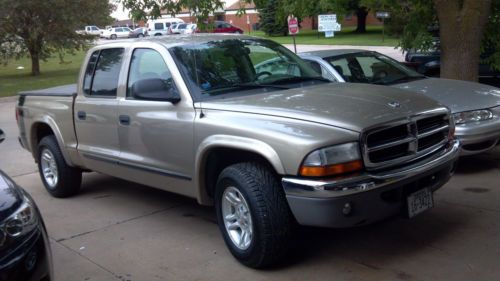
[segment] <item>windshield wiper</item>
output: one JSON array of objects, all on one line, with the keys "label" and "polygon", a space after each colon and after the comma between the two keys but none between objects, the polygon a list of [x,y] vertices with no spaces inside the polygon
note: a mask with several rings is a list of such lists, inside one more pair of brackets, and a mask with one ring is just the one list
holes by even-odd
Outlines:
[{"label": "windshield wiper", "polygon": [[207,90],[202,92],[211,95],[216,95],[233,91],[250,89],[265,88],[272,88],[280,90],[283,90],[290,89],[290,87],[275,85],[270,84],[248,83],[234,83],[236,84],[231,84],[223,87]]},{"label": "windshield wiper", "polygon": [[403,77],[384,83],[386,85],[401,83],[408,82],[416,80],[418,80],[426,78],[426,76],[422,76],[424,75],[420,76],[407,76]]},{"label": "windshield wiper", "polygon": [[318,81],[330,83],[331,81],[322,77],[306,77],[294,76],[292,77],[286,78],[277,80],[272,82],[271,84],[291,83],[295,83],[309,81]]}]

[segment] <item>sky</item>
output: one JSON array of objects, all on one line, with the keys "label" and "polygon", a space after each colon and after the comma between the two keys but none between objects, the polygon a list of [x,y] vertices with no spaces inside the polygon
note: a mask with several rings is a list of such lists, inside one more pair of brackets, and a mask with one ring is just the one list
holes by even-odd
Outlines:
[{"label": "sky", "polygon": [[115,10],[111,15],[114,19],[115,18],[119,20],[122,20],[129,19],[128,10],[124,11],[123,6],[121,3],[117,3],[117,1],[110,0],[112,1],[109,2],[114,2],[117,6],[116,12]]}]

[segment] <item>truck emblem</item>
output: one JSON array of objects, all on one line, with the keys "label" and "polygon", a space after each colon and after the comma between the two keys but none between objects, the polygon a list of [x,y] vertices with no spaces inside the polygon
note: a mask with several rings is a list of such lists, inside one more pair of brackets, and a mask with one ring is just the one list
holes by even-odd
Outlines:
[{"label": "truck emblem", "polygon": [[393,101],[394,102],[389,102],[388,105],[393,108],[399,108],[401,106],[399,102]]}]

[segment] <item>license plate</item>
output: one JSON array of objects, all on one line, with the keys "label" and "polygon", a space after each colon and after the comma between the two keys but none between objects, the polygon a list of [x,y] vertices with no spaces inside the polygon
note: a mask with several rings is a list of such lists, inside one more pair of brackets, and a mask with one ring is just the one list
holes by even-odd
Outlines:
[{"label": "license plate", "polygon": [[411,218],[433,207],[433,200],[432,193],[428,188],[424,188],[424,189],[418,191],[411,194],[407,197],[408,213],[409,218]]}]

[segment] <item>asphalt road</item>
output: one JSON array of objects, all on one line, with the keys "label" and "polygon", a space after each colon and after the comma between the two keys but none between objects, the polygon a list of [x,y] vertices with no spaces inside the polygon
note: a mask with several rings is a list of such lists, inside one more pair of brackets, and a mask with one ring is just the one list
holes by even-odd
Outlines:
[{"label": "asphalt road", "polygon": [[44,217],[51,240],[57,281],[90,280],[102,281],[113,280],[153,281],[160,280],[452,280],[500,280],[500,268],[497,263],[500,253],[500,145],[493,153],[461,159],[458,170],[452,180],[435,194],[435,208],[411,220],[397,218],[366,227],[341,230],[310,228],[300,228],[293,253],[284,265],[270,270],[253,270],[240,265],[226,249],[216,224],[213,209],[199,206],[194,200],[95,173],[85,174],[81,195],[66,199],[51,198],[43,187],[30,154],[17,144],[17,129],[14,118],[14,103],[4,99],[0,103],[0,127],[6,131],[8,139],[0,147],[0,168],[9,174],[34,197]]}]

